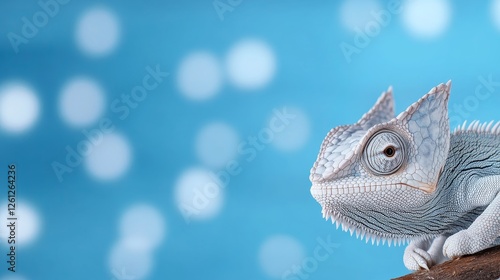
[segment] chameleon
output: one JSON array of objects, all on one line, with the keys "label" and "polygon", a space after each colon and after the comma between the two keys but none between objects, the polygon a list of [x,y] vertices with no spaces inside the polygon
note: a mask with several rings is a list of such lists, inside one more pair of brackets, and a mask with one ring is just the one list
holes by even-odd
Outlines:
[{"label": "chameleon", "polygon": [[323,217],[359,238],[379,244],[408,244],[404,250],[403,263],[410,270],[428,269],[447,260],[474,253],[500,244],[500,122],[481,123],[476,120],[467,125],[467,121],[451,132],[448,115],[448,104],[451,87],[451,81],[433,88],[419,100],[395,117],[392,87],[385,91],[375,104],[356,124],[333,127],[322,142],[318,156],[310,172],[311,192],[314,199],[321,205]]}]

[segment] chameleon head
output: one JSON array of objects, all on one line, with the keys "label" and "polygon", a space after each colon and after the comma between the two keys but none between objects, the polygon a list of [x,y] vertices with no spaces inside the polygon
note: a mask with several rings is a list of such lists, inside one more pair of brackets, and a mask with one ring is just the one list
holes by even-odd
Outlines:
[{"label": "chameleon head", "polygon": [[441,84],[434,88],[422,98],[396,117],[394,115],[394,105],[391,88],[381,96],[372,109],[353,125],[336,127],[329,132],[322,144],[318,157],[311,170],[310,179],[312,183],[311,194],[321,204],[325,218],[338,218],[354,220],[348,216],[352,213],[390,209],[408,209],[409,203],[416,207],[436,190],[440,173],[445,164],[450,143],[450,136],[447,106],[451,82]]}]

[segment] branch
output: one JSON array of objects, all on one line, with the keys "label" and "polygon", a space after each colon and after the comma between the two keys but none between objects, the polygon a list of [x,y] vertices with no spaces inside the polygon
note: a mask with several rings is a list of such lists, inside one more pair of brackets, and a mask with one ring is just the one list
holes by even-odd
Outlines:
[{"label": "branch", "polygon": [[429,271],[425,270],[421,270],[411,274],[394,279],[393,280],[424,280],[434,279],[445,280],[449,279],[458,280],[495,280],[500,279],[500,245],[477,253],[473,255],[464,256],[454,260],[448,261],[442,264],[432,267]]}]

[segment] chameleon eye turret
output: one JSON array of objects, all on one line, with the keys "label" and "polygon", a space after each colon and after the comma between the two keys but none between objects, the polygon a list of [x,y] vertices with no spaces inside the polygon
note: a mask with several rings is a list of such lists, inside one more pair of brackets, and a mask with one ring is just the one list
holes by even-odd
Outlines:
[{"label": "chameleon eye turret", "polygon": [[389,175],[395,173],[402,167],[405,162],[407,154],[405,140],[395,132],[388,130],[382,130],[373,135],[369,140],[363,152],[363,162],[366,169],[370,172],[376,175]]}]

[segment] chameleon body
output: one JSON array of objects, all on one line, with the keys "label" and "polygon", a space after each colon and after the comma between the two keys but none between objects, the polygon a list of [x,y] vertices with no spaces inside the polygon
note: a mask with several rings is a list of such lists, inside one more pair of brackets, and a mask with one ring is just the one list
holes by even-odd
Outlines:
[{"label": "chameleon body", "polygon": [[480,251],[500,243],[500,122],[480,123],[475,121],[468,125],[464,124],[450,133],[448,114],[448,104],[451,82],[436,87],[398,116],[394,117],[394,105],[391,88],[382,95],[372,109],[355,124],[337,127],[330,131],[323,142],[317,160],[311,169],[310,178],[312,183],[311,194],[322,205],[323,218],[330,219],[343,229],[375,243],[409,243],[405,250],[403,260],[406,267],[411,270],[426,269],[445,260]]}]

